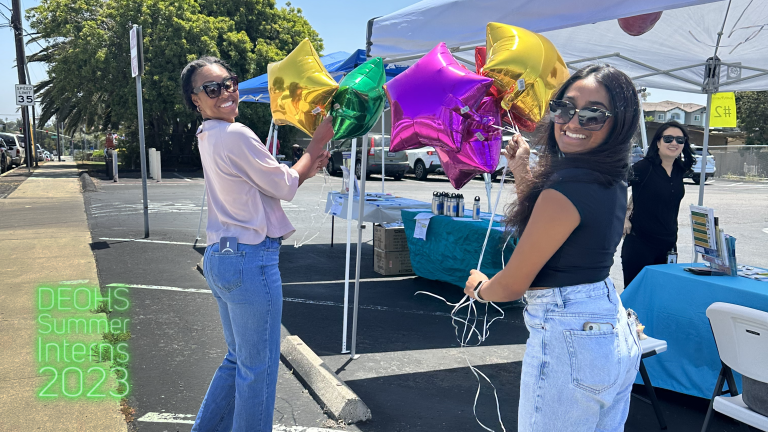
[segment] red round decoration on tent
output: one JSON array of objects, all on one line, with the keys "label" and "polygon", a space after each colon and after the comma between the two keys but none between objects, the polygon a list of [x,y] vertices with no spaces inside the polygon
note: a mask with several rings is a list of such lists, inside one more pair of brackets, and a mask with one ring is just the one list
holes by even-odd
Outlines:
[{"label": "red round decoration on tent", "polygon": [[618,19],[618,22],[623,31],[631,36],[639,36],[651,30],[661,17],[662,11]]}]

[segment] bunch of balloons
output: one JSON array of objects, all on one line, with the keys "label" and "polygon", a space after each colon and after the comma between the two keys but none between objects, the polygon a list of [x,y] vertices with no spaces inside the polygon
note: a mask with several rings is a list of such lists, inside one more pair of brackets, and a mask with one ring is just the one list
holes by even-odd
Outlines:
[{"label": "bunch of balloons", "polygon": [[518,27],[490,22],[486,30],[486,47],[476,48],[476,71],[470,71],[456,61],[445,43],[441,43],[404,72],[387,83],[382,58],[372,58],[348,74],[337,84],[324,67],[309,40],[305,40],[283,60],[269,65],[268,72],[270,103],[274,121],[279,125],[290,124],[311,135],[328,112],[334,116],[334,139],[343,139],[365,135],[372,128],[383,110],[387,98],[390,104],[392,129],[390,151],[395,152],[427,146],[435,147],[444,170],[455,189],[460,189],[479,173],[491,173],[497,168],[502,145],[503,121],[531,132],[545,114],[550,97],[569,75],[563,59],[550,41],[543,36]]},{"label": "bunch of balloons", "polygon": [[476,72],[470,71],[456,61],[445,44],[441,43],[410,68],[384,86],[391,108],[392,134],[390,151],[399,151],[427,146],[435,147],[444,170],[455,189],[460,189],[479,173],[492,173],[497,168],[502,145],[503,120],[529,132],[545,114],[550,97],[569,75],[566,65],[552,43],[543,36],[518,27],[495,23],[488,23],[486,47],[476,48]]},{"label": "bunch of balloons", "polygon": [[334,139],[344,139],[365,135],[373,126],[383,110],[386,101],[382,86],[385,82],[384,62],[378,57],[366,61],[344,77],[340,83],[336,83],[325,68],[310,41],[306,38],[286,57],[282,60],[268,65],[268,78],[271,110],[274,121],[279,125],[291,124],[311,136],[324,117],[329,113],[333,115]]}]

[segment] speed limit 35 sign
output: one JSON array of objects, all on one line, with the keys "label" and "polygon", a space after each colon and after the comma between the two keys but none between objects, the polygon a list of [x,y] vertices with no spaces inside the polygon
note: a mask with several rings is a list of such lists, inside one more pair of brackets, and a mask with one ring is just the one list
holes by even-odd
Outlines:
[{"label": "speed limit 35 sign", "polygon": [[16,105],[26,106],[30,106],[34,105],[34,90],[32,85],[15,84],[16,101]]}]

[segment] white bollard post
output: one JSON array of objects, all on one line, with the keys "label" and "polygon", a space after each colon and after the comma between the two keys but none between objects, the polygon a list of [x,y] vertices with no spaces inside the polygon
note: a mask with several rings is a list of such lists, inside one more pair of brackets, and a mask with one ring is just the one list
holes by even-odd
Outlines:
[{"label": "white bollard post", "polygon": [[148,171],[149,177],[153,179],[155,178],[155,174],[154,170],[155,166],[155,154],[156,150],[153,148],[149,148],[148,151],[148,157],[149,167]]},{"label": "white bollard post", "polygon": [[118,153],[116,149],[114,149],[110,151],[112,151],[113,171],[113,182],[118,182]]},{"label": "white bollard post", "polygon": [[155,165],[156,173],[156,179],[157,183],[162,181],[161,166],[161,154],[160,150],[155,152],[156,161]]}]

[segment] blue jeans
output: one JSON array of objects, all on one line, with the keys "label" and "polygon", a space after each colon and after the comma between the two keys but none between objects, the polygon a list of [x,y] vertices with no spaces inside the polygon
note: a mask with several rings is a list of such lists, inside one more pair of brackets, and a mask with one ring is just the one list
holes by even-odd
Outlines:
[{"label": "blue jeans", "polygon": [[281,240],[268,238],[258,245],[238,244],[238,252],[219,253],[219,243],[208,246],[204,258],[204,272],[208,284],[218,304],[224,335],[228,350],[223,362],[215,373],[192,428],[192,432],[243,431],[272,432],[273,415],[280,351],[280,338],[282,303],[282,288],[278,265]]},{"label": "blue jeans", "polygon": [[[525,295],[526,307],[524,313],[525,323],[530,333],[523,361],[518,416],[518,432],[614,432],[623,431],[629,409],[631,389],[639,368],[641,350],[634,320],[629,319],[610,279],[598,283],[530,291]],[[606,330],[584,331],[584,322],[605,324]]]}]

